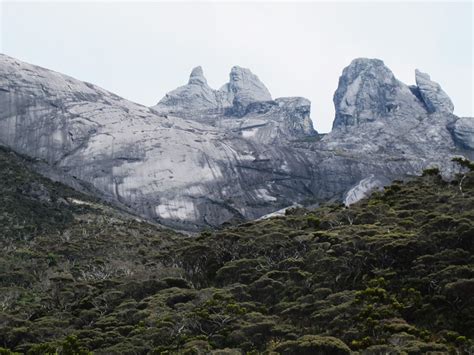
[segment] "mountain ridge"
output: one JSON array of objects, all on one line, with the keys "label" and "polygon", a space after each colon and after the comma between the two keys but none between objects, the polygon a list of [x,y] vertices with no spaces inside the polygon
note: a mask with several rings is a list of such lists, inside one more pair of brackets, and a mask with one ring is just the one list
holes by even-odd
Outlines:
[{"label": "mountain ridge", "polygon": [[[389,75],[388,84],[384,84],[385,76],[368,76],[360,80],[362,71],[348,67],[354,77],[346,76],[348,85],[354,80],[363,81],[362,90],[356,91],[355,101],[345,99],[336,104],[336,117],[350,117],[357,125],[338,124],[333,131],[321,137],[312,129],[310,114],[310,102],[303,98],[270,98],[265,90],[251,90],[241,83],[232,85],[232,101],[226,100],[227,107],[212,106],[201,111],[181,106],[182,102],[191,104],[186,95],[166,107],[174,112],[162,112],[130,102],[96,86],[1,55],[0,60],[0,143],[22,154],[45,161],[41,171],[70,185],[80,182],[100,191],[104,198],[126,207],[145,218],[179,229],[197,230],[208,227],[214,228],[228,221],[254,219],[297,203],[317,203],[330,199],[343,200],[348,191],[360,185],[358,197],[368,185],[360,183],[373,174],[376,187],[405,176],[419,174],[426,166],[439,165],[446,176],[452,173],[451,157],[459,155],[472,156],[473,119],[461,119],[445,110],[429,113],[409,87]],[[230,81],[252,83],[259,78],[241,68],[231,71]],[[201,87],[207,85],[201,68],[192,75],[186,86]],[[374,66],[383,73],[388,73],[383,64],[367,59],[358,59],[359,65]],[[378,94],[371,97],[365,88],[375,88]],[[395,86],[399,88],[401,95],[390,94]],[[348,93],[343,84],[338,91]]]}]

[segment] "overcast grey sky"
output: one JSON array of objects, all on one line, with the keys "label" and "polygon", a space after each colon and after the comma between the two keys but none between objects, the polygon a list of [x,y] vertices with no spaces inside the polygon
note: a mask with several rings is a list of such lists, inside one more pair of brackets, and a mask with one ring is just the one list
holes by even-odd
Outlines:
[{"label": "overcast grey sky", "polygon": [[266,85],[274,97],[291,96],[304,96],[311,100],[313,123],[319,132],[329,132],[334,116],[332,97],[342,70],[355,57],[381,58],[391,68],[397,78],[408,84],[414,83],[414,68],[430,73],[433,80],[438,81],[453,100],[456,114],[473,116],[473,5],[471,1],[457,2],[306,2],[214,3],[152,2],[21,2],[3,1],[0,5],[1,36],[0,49],[2,53],[91,82],[131,100],[148,106],[153,105],[167,92],[187,82],[189,73],[194,66],[202,65],[209,84],[216,89],[227,81],[230,68],[237,65],[250,68]]}]

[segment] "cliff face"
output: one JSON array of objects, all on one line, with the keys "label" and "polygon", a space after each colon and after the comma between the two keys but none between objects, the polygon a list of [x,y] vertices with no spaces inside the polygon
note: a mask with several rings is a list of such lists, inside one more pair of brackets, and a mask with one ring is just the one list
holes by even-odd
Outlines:
[{"label": "cliff face", "polygon": [[[187,84],[171,92],[154,107],[148,108],[131,102],[93,85],[0,54],[0,143],[20,153],[44,161],[37,168],[71,185],[81,182],[100,192],[105,198],[128,207],[138,214],[173,227],[192,229],[218,225],[234,219],[252,219],[296,203],[311,203],[330,198],[342,199],[350,189],[349,201],[362,194],[367,186],[373,187],[410,174],[419,174],[423,168],[438,163],[449,167],[451,156],[472,153],[472,119],[460,119],[450,113],[444,92],[437,89],[432,92],[426,82],[417,89],[410,88],[397,80],[380,60],[356,59],[344,72],[335,95],[336,115],[333,131],[320,140],[311,123],[309,101],[303,98],[272,98],[265,86],[247,69],[232,67],[229,82],[218,91],[209,87],[200,67],[194,69]],[[431,106],[443,109],[431,109],[425,98],[430,98]]]}]

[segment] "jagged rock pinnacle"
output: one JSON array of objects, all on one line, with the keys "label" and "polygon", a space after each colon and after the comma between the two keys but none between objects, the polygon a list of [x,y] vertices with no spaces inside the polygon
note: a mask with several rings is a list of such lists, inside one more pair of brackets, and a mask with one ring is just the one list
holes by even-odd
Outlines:
[{"label": "jagged rock pinnacle", "polygon": [[272,99],[271,95],[266,87],[259,79],[259,78],[248,69],[237,66],[233,66],[231,70],[229,77],[228,89],[232,92],[237,96],[253,101],[267,101]]},{"label": "jagged rock pinnacle", "polygon": [[201,66],[196,66],[192,71],[189,79],[188,84],[193,85],[207,85],[207,81],[205,77],[204,78],[203,70]]},{"label": "jagged rock pinnacle", "polygon": [[378,59],[357,58],[352,61],[349,66],[345,68],[339,80],[339,84],[334,96],[334,101],[336,112],[333,128],[351,126],[366,122],[370,122],[389,117],[416,117],[426,114],[425,106],[412,92],[408,86],[397,80],[391,70],[385,66],[384,62]]},{"label": "jagged rock pinnacle", "polygon": [[448,95],[444,92],[439,84],[431,80],[429,75],[420,71],[416,68],[415,75],[416,83],[418,87],[420,94],[424,101],[429,112],[429,113],[438,112],[453,113],[454,109],[454,105]]}]

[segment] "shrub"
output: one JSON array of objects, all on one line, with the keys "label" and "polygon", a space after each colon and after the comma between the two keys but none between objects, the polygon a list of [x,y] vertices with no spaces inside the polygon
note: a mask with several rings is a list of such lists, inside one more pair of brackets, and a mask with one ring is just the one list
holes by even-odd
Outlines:
[{"label": "shrub", "polygon": [[288,355],[313,355],[317,354],[324,355],[343,355],[350,354],[351,352],[348,346],[343,342],[335,337],[312,335],[305,335],[297,340],[284,342],[276,347],[275,351],[281,354]]},{"label": "shrub", "polygon": [[306,224],[307,228],[317,228],[320,226],[321,222],[321,220],[315,216],[309,215],[306,219]]},{"label": "shrub", "polygon": [[439,169],[440,168],[434,167],[432,168],[428,168],[424,170],[423,169],[422,176],[426,177],[427,176],[438,176],[440,172]]},{"label": "shrub", "polygon": [[469,169],[469,171],[474,171],[474,162],[473,164],[470,160],[460,157],[456,157],[452,159],[452,161],[457,163],[461,166],[465,168]]}]

